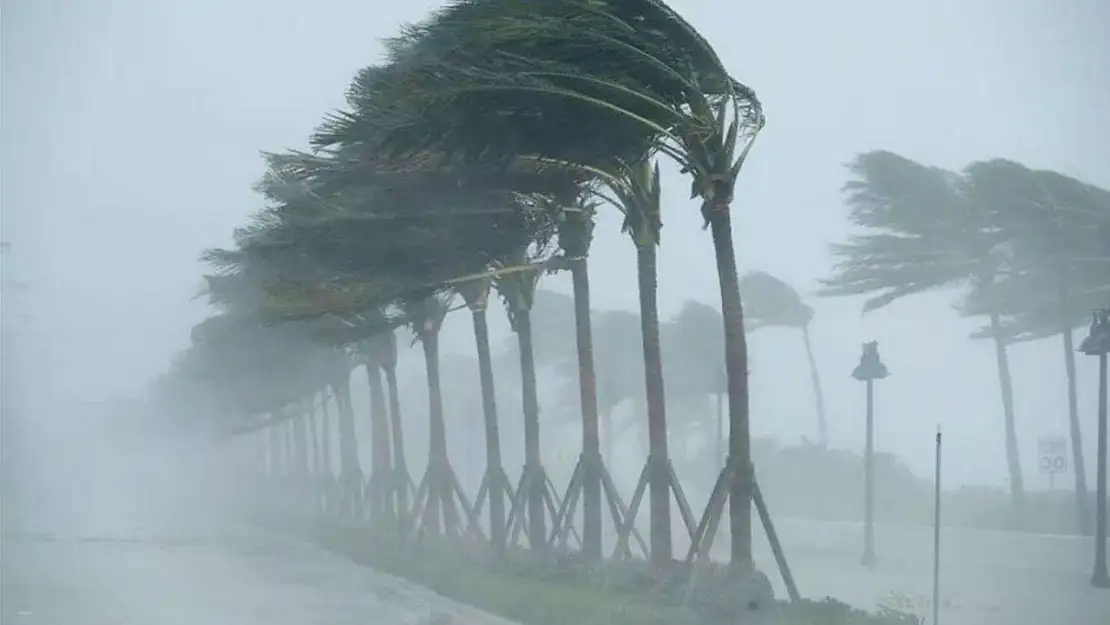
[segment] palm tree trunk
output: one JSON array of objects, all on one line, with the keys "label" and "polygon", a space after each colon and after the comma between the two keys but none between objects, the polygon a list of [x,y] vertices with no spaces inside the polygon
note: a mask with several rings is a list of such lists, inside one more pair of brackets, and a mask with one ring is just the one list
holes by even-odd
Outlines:
[{"label": "palm tree trunk", "polygon": [[502,550],[506,544],[506,517],[504,496],[505,492],[498,480],[503,474],[499,429],[486,307],[472,309],[473,329],[477,348],[483,408],[487,462],[486,474],[489,502],[490,536],[495,549]]},{"label": "palm tree trunk", "polygon": [[421,332],[420,337],[424,353],[429,397],[429,442],[428,501],[424,512],[428,521],[426,527],[434,534],[439,532],[441,503],[443,499],[443,490],[446,486],[441,478],[449,462],[446,437],[446,430],[443,409],[438,353],[438,329]]},{"label": "palm tree trunk", "polygon": [[1000,315],[992,310],[990,317],[992,336],[994,343],[1004,415],[1005,443],[1011,494],[1011,505],[1015,514],[1024,507],[1024,481],[1016,433],[1013,388],[1008,356],[1006,339],[1001,324]]},{"label": "palm tree trunk", "polygon": [[374,499],[372,505],[375,512],[382,517],[388,513],[391,476],[392,464],[390,449],[388,413],[385,404],[385,392],[381,376],[380,365],[373,358],[364,365],[368,381],[370,402],[372,465],[371,481]]},{"label": "palm tree trunk", "polygon": [[1075,478],[1076,500],[1079,530],[1084,535],[1089,535],[1091,531],[1089,510],[1088,489],[1085,468],[1081,428],[1079,419],[1076,380],[1075,352],[1072,329],[1069,324],[1062,333],[1067,377],[1069,420]]},{"label": "palm tree trunk", "polygon": [[389,402],[390,431],[392,436],[393,484],[396,495],[396,512],[399,517],[409,514],[408,496],[409,492],[409,475],[407,469],[404,442],[403,427],[395,362],[387,362],[383,367],[387,386]]},{"label": "palm tree trunk", "polygon": [[268,456],[266,434],[263,432],[259,432],[254,435],[255,441],[255,450],[256,456],[254,470],[260,474],[265,474],[267,467],[267,454]]},{"label": "palm tree trunk", "polygon": [[801,328],[808,364],[814,396],[818,421],[818,440],[822,447],[828,447],[828,440],[827,421],[824,401],[820,378],[812,346],[808,324]]},{"label": "palm tree trunk", "polygon": [[327,388],[321,394],[321,448],[323,471],[324,476],[330,478],[333,474],[334,469],[331,451],[332,433],[327,395]]},{"label": "palm tree trunk", "polygon": [[281,449],[281,440],[283,430],[279,423],[269,426],[268,439],[269,439],[268,452],[268,469],[269,475],[273,478],[277,478],[282,474]]},{"label": "palm tree trunk", "polygon": [[728,394],[729,430],[728,463],[741,477],[731,481],[729,496],[729,512],[731,543],[730,564],[745,570],[753,569],[751,514],[749,394],[747,364],[748,357],[742,303],[732,237],[729,205],[713,205],[702,213],[708,214],[714,246],[721,296],[725,341],[725,359]]},{"label": "palm tree trunk", "polygon": [[321,469],[321,460],[315,406],[314,401],[311,397],[306,403],[306,411],[304,417],[304,421],[308,436],[308,446],[311,453],[311,460],[309,464],[309,472],[315,475],[319,473]]},{"label": "palm tree trunk", "polygon": [[715,448],[714,447],[715,455],[713,466],[714,470],[720,471],[723,467],[726,456],[725,419],[725,394],[717,392],[714,396],[716,407]]},{"label": "palm tree trunk", "polygon": [[597,385],[593,348],[588,263],[584,256],[571,261],[571,269],[574,301],[580,399],[582,418],[582,454],[584,463],[583,500],[583,553],[588,559],[600,559],[602,555],[602,521],[601,476],[602,463],[600,442]]},{"label": "palm tree trunk", "polygon": [[664,380],[660,338],[657,295],[657,261],[655,244],[651,243],[637,247],[637,263],[647,411],[649,451],[648,455],[650,487],[650,524],[651,560],[657,566],[670,565],[672,558],[669,458],[668,447]]},{"label": "palm tree trunk", "polygon": [[530,490],[526,495],[528,504],[529,542],[532,549],[541,550],[547,546],[546,533],[544,492],[547,483],[542,479],[538,395],[530,310],[526,307],[520,307],[514,313],[514,323],[518,338],[522,384],[525,450],[525,470],[530,472],[534,479],[530,480]]},{"label": "palm tree trunk", "polygon": [[292,436],[293,466],[291,473],[291,481],[295,495],[298,499],[302,496],[307,494],[307,482],[306,478],[308,474],[307,453],[307,441],[304,422],[299,416],[293,416],[290,420],[290,427]]},{"label": "palm tree trunk", "polygon": [[357,477],[361,477],[361,472],[358,447],[350,391],[350,386],[348,380],[343,380],[333,386],[333,392],[335,396],[338,409],[339,448],[340,454],[341,478],[347,480]]}]

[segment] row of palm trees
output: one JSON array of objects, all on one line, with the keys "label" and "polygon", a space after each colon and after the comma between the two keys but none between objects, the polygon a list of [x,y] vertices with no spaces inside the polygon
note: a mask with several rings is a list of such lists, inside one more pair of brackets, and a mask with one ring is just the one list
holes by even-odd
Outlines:
[{"label": "row of palm trees", "polygon": [[[781,286],[755,275],[742,290],[731,237],[731,204],[734,185],[765,118],[754,92],[731,77],[709,43],[678,14],[659,0],[460,0],[388,42],[387,61],[359,72],[348,91],[348,108],[330,115],[311,138],[312,151],[271,154],[259,188],[269,205],[236,234],[235,249],[210,251],[209,294],[225,312],[199,328],[193,338],[204,348],[185,355],[173,374],[217,388],[207,414],[222,417],[280,411],[326,389],[337,398],[342,479],[360,481],[348,380],[355,361],[365,365],[372,396],[372,481],[389,483],[396,504],[407,481],[396,380],[396,328],[408,325],[423,347],[429,392],[429,471],[425,477],[429,529],[451,523],[452,490],[439,366],[439,332],[446,314],[464,306],[472,316],[483,399],[491,527],[503,526],[508,479],[502,465],[487,316],[492,292],[503,298],[517,340],[524,428],[526,512],[533,546],[542,547],[548,534],[537,389],[534,309],[537,286],[544,272],[569,271],[572,277],[578,409],[582,422],[581,488],[584,552],[600,558],[605,469],[600,448],[599,390],[590,307],[588,259],[596,211],[619,209],[636,251],[646,412],[648,416],[652,559],[662,563],[671,559],[669,450],[654,259],[662,223],[657,158],[671,159],[689,176],[714,244],[720,286],[724,376],[716,368],[701,374],[706,387],[723,386],[729,400],[726,476],[743,478],[750,471],[750,452],[745,312],[740,293],[764,289],[775,302]],[[1033,320],[1030,306],[1002,298],[1004,283],[1024,293],[1030,285],[1012,276],[1042,276],[1040,285],[1068,283],[1063,300],[1097,295],[1100,286],[1044,278],[1039,259],[1056,258],[1057,278],[1072,265],[1059,259],[1072,240],[1038,256],[1018,253],[1043,244],[1045,229],[1035,225],[1044,203],[1009,184],[1014,176],[992,185],[926,168],[917,178],[894,171],[888,194],[857,165],[860,180],[849,186],[854,221],[865,227],[894,231],[861,238],[835,250],[846,261],[828,286],[828,295],[886,291],[876,303],[977,275],[966,267],[988,267],[1001,254],[1009,270],[973,292],[966,309],[978,311],[984,293],[998,294],[997,324],[1010,332]],[[727,479],[733,564],[751,567],[750,479]],[[1021,200],[1024,229],[999,243],[998,226],[977,219],[980,214],[996,215]],[[813,310],[791,300],[763,316],[806,332]],[[1071,207],[1098,190],[1036,180],[1057,190],[1054,201]],[[989,254],[952,260],[949,247],[978,245],[989,240]],[[906,160],[881,154],[860,157],[878,168]],[[926,259],[956,277],[920,277]],[[251,377],[242,378],[243,358],[260,360]],[[819,437],[824,438],[825,418],[818,399]],[[934,246],[921,253],[922,239]]]},{"label": "row of palm trees", "polygon": [[[269,155],[269,171],[259,187],[270,205],[236,235],[236,250],[214,250],[207,258],[219,268],[210,293],[236,323],[267,316],[306,320],[298,331],[353,345],[382,368],[383,357],[362,340],[408,324],[424,347],[430,399],[429,516],[443,513],[451,496],[438,367],[438,333],[458,295],[472,314],[484,389],[492,385],[485,320],[491,289],[503,298],[519,344],[522,378],[527,515],[534,546],[546,532],[531,310],[538,280],[544,272],[569,270],[573,282],[582,436],[583,543],[587,555],[601,557],[602,492],[607,474],[600,453],[588,265],[594,214],[603,207],[620,209],[637,254],[650,438],[652,557],[661,563],[671,560],[669,493],[665,406],[655,289],[655,254],[661,223],[658,157],[672,159],[689,175],[714,243],[720,280],[730,429],[728,468],[745,475],[749,466],[747,351],[731,227],[732,189],[765,118],[754,92],[731,76],[710,44],[674,10],[659,0],[461,0],[389,40],[387,62],[358,72],[348,92],[348,109],[330,115],[311,138],[313,151]],[[750,494],[747,480],[730,480],[732,562],[751,568]],[[495,443],[497,408],[486,393],[489,470],[501,471]],[[385,443],[375,441],[375,473],[385,470]],[[340,424],[350,422],[349,408],[340,403]],[[342,392],[341,375],[328,382]]]}]

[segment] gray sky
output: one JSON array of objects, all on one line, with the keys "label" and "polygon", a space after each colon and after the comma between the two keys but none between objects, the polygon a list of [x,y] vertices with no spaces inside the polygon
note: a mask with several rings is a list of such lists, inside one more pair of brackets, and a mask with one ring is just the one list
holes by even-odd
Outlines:
[{"label": "gray sky", "polygon": [[[393,33],[401,21],[421,18],[436,3],[339,0],[190,0],[6,0],[3,15],[3,237],[14,244],[6,271],[33,286],[18,305],[34,315],[33,327],[21,327],[18,359],[29,377],[48,386],[41,398],[54,407],[133,392],[162,370],[206,311],[202,303],[188,301],[200,288],[200,249],[229,243],[231,230],[261,204],[249,189],[262,170],[257,151],[301,146],[324,112],[341,105],[344,88],[356,69],[379,59],[379,38]],[[848,233],[839,187],[845,179],[843,164],[859,151],[881,148],[952,169],[981,158],[1006,157],[1110,187],[1110,3],[1100,0],[877,0],[746,2],[675,0],[674,4],[709,37],[734,72],[759,92],[769,120],[736,191],[735,217],[738,251],[744,267],[768,270],[810,293],[829,270],[827,245]],[[878,339],[893,376],[879,387],[879,446],[905,455],[919,471],[928,466],[932,431],[939,421],[950,435],[950,472],[957,480],[1001,482],[1004,474],[1000,410],[991,346],[965,340],[976,324],[955,318],[948,293],[908,300],[862,319],[857,301],[816,301],[815,342],[826,384],[833,444],[858,445],[863,389],[848,378],[863,340]],[[753,423],[756,434],[811,435],[814,428],[801,342],[786,332],[770,330],[754,336]],[[668,178],[659,289],[665,316],[674,313],[685,299],[718,302],[710,242],[683,180]],[[1019,434],[1029,468],[1038,435],[1067,432],[1059,339],[1014,349]],[[636,308],[634,256],[613,215],[603,216],[591,263],[597,307]],[[1084,424],[1093,450],[1093,362],[1079,360]],[[469,336],[455,319],[450,330],[461,352]],[[570,279],[556,276],[546,285],[566,291]]]}]

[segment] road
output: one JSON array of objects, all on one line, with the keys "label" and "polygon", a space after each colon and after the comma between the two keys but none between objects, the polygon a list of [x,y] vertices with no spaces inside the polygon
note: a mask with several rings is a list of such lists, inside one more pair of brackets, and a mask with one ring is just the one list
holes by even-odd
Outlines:
[{"label": "road", "polygon": [[259,534],[224,532],[220,535],[148,537],[55,537],[39,535],[7,536],[4,545],[0,621],[7,625],[375,625],[502,625],[507,622],[456,604],[403,581],[378,574],[342,558],[323,554],[314,548]]},{"label": "road", "polygon": [[307,545],[237,523],[231,510],[213,501],[214,481],[182,477],[203,475],[202,471],[189,472],[153,457],[122,454],[114,457],[84,453],[75,460],[62,454],[49,472],[39,471],[37,479],[21,484],[18,494],[9,482],[3,498],[4,530],[0,563],[0,624],[16,625],[513,625],[507,621],[450,601],[404,581],[378,573]]},{"label": "road", "polygon": [[[941,535],[941,624],[946,625],[1110,625],[1110,590],[1099,590],[1089,587],[1093,546],[1090,539],[946,528]],[[933,538],[931,527],[878,525],[876,535],[878,563],[872,571],[861,566],[862,532],[861,524],[817,522],[785,518],[775,523],[801,593],[808,598],[830,596],[859,607],[890,606],[931,618]],[[763,570],[771,574],[778,596],[786,595],[765,538],[756,539],[757,558]]]}]

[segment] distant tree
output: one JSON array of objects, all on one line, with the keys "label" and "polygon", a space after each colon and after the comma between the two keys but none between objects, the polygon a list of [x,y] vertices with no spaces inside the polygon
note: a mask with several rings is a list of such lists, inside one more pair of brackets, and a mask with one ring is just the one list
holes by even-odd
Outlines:
[{"label": "distant tree", "polygon": [[[877,151],[860,154],[848,165],[853,177],[844,187],[851,221],[865,232],[851,236],[846,243],[832,245],[832,252],[837,261],[833,276],[823,282],[821,296],[869,296],[862,307],[866,313],[907,296],[952,286],[970,286],[984,294],[995,294],[999,277],[1008,270],[1006,236],[999,228],[997,212],[968,198],[965,180],[957,173],[923,165],[889,152]],[[1003,312],[998,305],[989,305],[980,312],[990,319],[990,335],[994,343],[1002,401],[1006,452],[1013,508],[1020,509],[1024,500],[1024,484],[1015,424],[1012,380],[1007,350],[1011,335],[1003,326]]]},{"label": "distant tree", "polygon": [[1013,341],[1026,341],[1061,335],[1067,382],[1068,412],[1081,530],[1089,531],[1090,516],[1078,405],[1073,330],[1089,321],[1091,311],[1110,302],[1110,248],[1107,244],[1107,234],[1110,230],[1110,192],[1051,171],[1032,170],[1012,161],[995,160],[969,165],[966,175],[967,198],[991,214],[998,215],[998,230],[1007,240],[1010,269],[990,291],[977,285],[960,305],[965,314],[980,314],[993,308],[1007,317],[1002,331]]},{"label": "distant tree", "polygon": [[806,352],[817,415],[818,439],[821,446],[827,446],[828,440],[826,414],[819,373],[813,351],[809,330],[809,325],[814,315],[814,309],[803,302],[799,294],[786,283],[767,273],[753,270],[742,277],[740,287],[745,299],[745,315],[748,320],[747,329],[751,332],[767,326],[780,326],[800,330]]},{"label": "distant tree", "polygon": [[[710,439],[714,442],[714,466],[718,469],[725,459],[726,450],[725,429],[726,404],[728,391],[726,383],[720,311],[710,305],[687,299],[677,315],[662,327],[663,350],[669,373],[667,380],[668,398],[677,405],[694,408],[684,410],[684,417],[672,421],[672,428],[682,432],[687,436],[697,430],[711,433]],[[715,405],[715,414],[706,408],[711,399]]]}]

